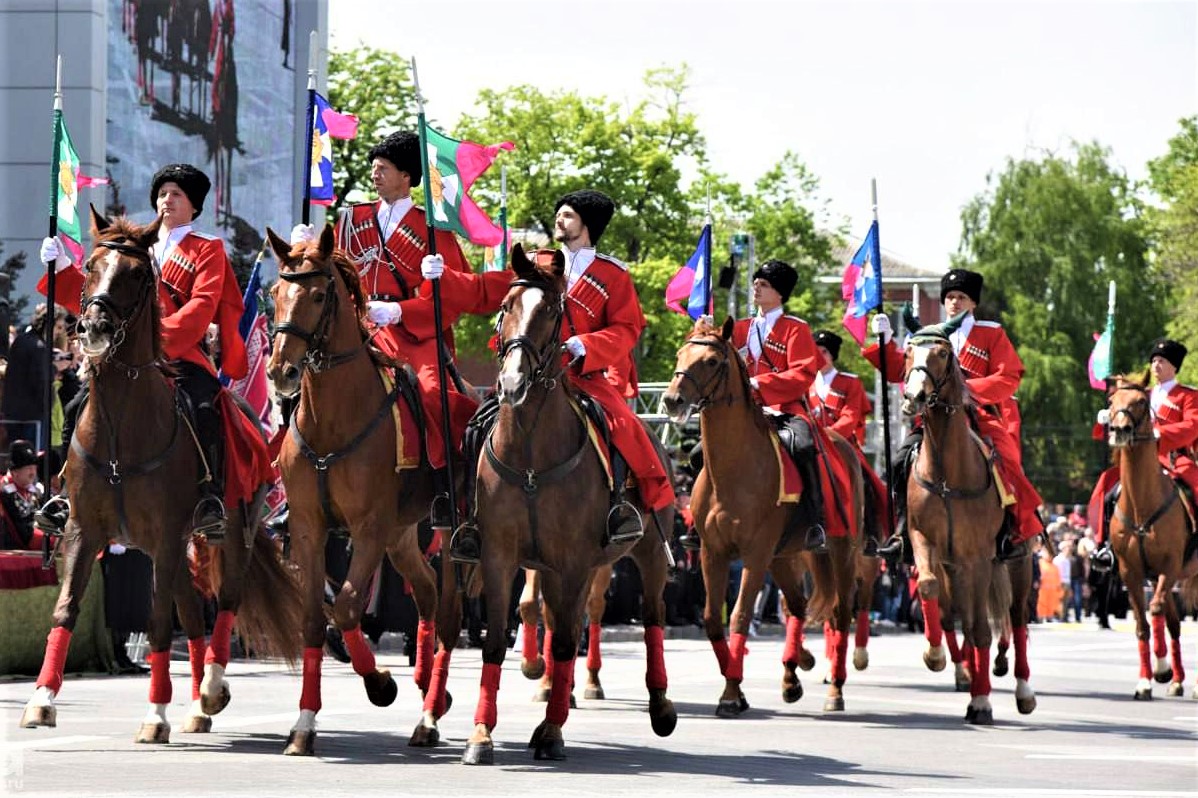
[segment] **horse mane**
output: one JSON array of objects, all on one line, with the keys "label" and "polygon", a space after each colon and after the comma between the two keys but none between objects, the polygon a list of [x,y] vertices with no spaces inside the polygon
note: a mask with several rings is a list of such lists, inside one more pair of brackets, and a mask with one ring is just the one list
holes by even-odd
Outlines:
[{"label": "horse mane", "polygon": [[[92,253],[94,255],[101,242],[111,242],[128,239],[138,246],[142,246],[142,239],[147,228],[137,224],[127,217],[121,216],[110,220],[109,225],[102,231],[93,231],[94,242]],[[149,306],[153,356],[155,362],[161,362],[163,358],[161,328],[161,308],[158,298],[158,285],[161,279],[157,269],[153,266],[153,256],[147,246],[150,259],[146,266],[154,274],[154,290],[147,303]]]},{"label": "horse mane", "polygon": [[752,397],[752,388],[749,380],[747,364],[737,348],[733,347],[730,341],[724,339],[720,329],[713,326],[702,318],[687,335],[686,341],[707,337],[716,339],[730,354],[729,359],[736,362],[742,397],[746,406],[750,409],[753,420],[760,429],[767,431],[771,428],[761,407],[755,406]]}]

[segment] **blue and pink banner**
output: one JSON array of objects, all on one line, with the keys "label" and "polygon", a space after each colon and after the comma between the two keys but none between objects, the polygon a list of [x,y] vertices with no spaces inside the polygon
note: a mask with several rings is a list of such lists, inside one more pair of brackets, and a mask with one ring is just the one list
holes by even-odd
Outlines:
[{"label": "blue and pink banner", "polygon": [[[684,266],[680,268],[666,288],[665,297],[666,306],[671,310],[689,315],[694,320],[703,315],[712,313],[711,264],[711,249],[712,229],[709,223],[703,227],[696,249]],[[682,307],[681,302],[686,299],[686,308]]]},{"label": "blue and pink banner", "polygon": [[845,269],[842,281],[842,298],[848,303],[842,322],[847,331],[851,334],[858,344],[864,344],[867,332],[867,315],[880,306],[882,295],[882,263],[877,221],[875,220],[861,245]]}]

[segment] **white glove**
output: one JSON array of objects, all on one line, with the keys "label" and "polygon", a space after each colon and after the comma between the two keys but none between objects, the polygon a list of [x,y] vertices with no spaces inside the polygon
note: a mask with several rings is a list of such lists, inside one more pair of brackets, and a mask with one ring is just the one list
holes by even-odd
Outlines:
[{"label": "white glove", "polygon": [[398,324],[402,316],[402,308],[398,302],[382,301],[372,301],[367,302],[367,316],[373,323],[381,325],[390,324]]},{"label": "white glove", "polygon": [[749,379],[750,387],[754,390],[759,390],[759,383],[757,377],[752,377]]},{"label": "white glove", "polygon": [[883,344],[889,343],[892,337],[892,332],[889,318],[886,314],[878,313],[872,317],[871,324],[871,330],[875,336],[882,336]]},{"label": "white glove", "polygon": [[1097,412],[1096,422],[1101,425],[1108,425],[1110,420],[1110,413],[1109,408],[1104,407]]},{"label": "white glove", "polygon": [[123,545],[119,543],[114,542],[109,545],[108,548],[109,553],[116,555],[120,555],[126,552],[127,548]]},{"label": "white glove", "polygon": [[567,350],[573,357],[577,358],[584,357],[586,353],[586,349],[584,344],[578,336],[572,336],[564,343]]},{"label": "white glove", "polygon": [[444,271],[444,258],[440,255],[427,255],[422,258],[421,265],[421,273],[424,278],[428,280],[436,280],[440,279]]},{"label": "white glove", "polygon": [[313,225],[306,225],[301,223],[294,226],[290,235],[290,243],[293,245],[310,242],[316,240],[316,237]]},{"label": "white glove", "polygon": [[61,250],[58,240],[54,237],[46,237],[43,240],[40,250],[40,263],[46,263],[55,262],[55,272],[59,272],[70,265],[70,260]]}]

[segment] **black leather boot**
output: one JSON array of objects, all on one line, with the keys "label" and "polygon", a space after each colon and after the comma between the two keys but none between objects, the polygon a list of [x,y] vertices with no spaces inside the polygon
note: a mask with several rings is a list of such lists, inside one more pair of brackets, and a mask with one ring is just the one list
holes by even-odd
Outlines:
[{"label": "black leather boot", "polygon": [[604,545],[623,544],[638,541],[644,534],[644,523],[640,512],[628,501],[620,499],[610,509],[607,518],[607,537]]},{"label": "black leather boot", "polygon": [[207,468],[207,479],[201,481],[199,488],[200,496],[192,515],[192,534],[202,537],[212,544],[222,543],[227,533],[227,522],[226,509],[223,501],[224,487],[224,468],[221,436],[222,430],[219,414],[212,405],[205,403],[195,409],[196,430]]},{"label": "black leather boot", "polygon": [[39,509],[34,514],[34,526],[46,535],[53,536],[61,536],[65,529],[65,525],[70,515],[70,506],[66,494],[59,494],[52,497]]},{"label": "black leather boot", "polygon": [[803,483],[803,487],[799,502],[799,512],[806,518],[814,519],[814,523],[806,530],[803,549],[817,552],[826,550],[826,538],[824,508],[821,483],[818,470],[819,466],[816,449],[812,448],[802,450],[796,462]]},{"label": "black leather boot", "polygon": [[479,530],[473,520],[469,519],[460,525],[453,534],[450,543],[450,557],[452,561],[470,564],[478,564],[481,559],[481,540]]}]

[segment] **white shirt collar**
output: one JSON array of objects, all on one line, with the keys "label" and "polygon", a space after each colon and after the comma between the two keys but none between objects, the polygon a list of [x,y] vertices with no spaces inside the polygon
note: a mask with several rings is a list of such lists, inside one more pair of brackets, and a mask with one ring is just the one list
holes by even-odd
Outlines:
[{"label": "white shirt collar", "polygon": [[410,196],[397,199],[394,203],[388,203],[380,197],[377,212],[380,227],[383,232],[384,242],[388,241],[399,224],[413,206],[413,201]]},{"label": "white shirt collar", "polygon": [[1168,393],[1176,386],[1177,382],[1176,377],[1164,383],[1160,383],[1154,386],[1150,395],[1150,404],[1154,413],[1159,410],[1160,406],[1164,403]]},{"label": "white shirt collar", "polygon": [[831,388],[832,383],[838,373],[837,369],[833,368],[825,374],[822,370],[817,372],[814,383],[817,394],[821,400],[825,400]]},{"label": "white shirt collar", "polygon": [[955,354],[960,355],[971,332],[975,325],[975,319],[974,315],[971,311],[965,318],[958,330],[952,333],[950,339],[953,345]]},{"label": "white shirt collar", "polygon": [[567,290],[572,289],[577,281],[594,261],[596,257],[596,250],[592,247],[582,247],[574,253],[567,248],[563,246],[562,251],[567,263]]},{"label": "white shirt collar", "polygon": [[749,332],[748,349],[754,359],[760,359],[764,342],[769,336],[775,323],[783,314],[783,306],[764,313],[759,310],[758,315],[753,319]]},{"label": "white shirt collar", "polygon": [[171,251],[186,235],[192,231],[192,224],[185,224],[169,230],[163,227],[159,228],[157,241],[153,247],[153,254],[159,265],[164,264]]}]

